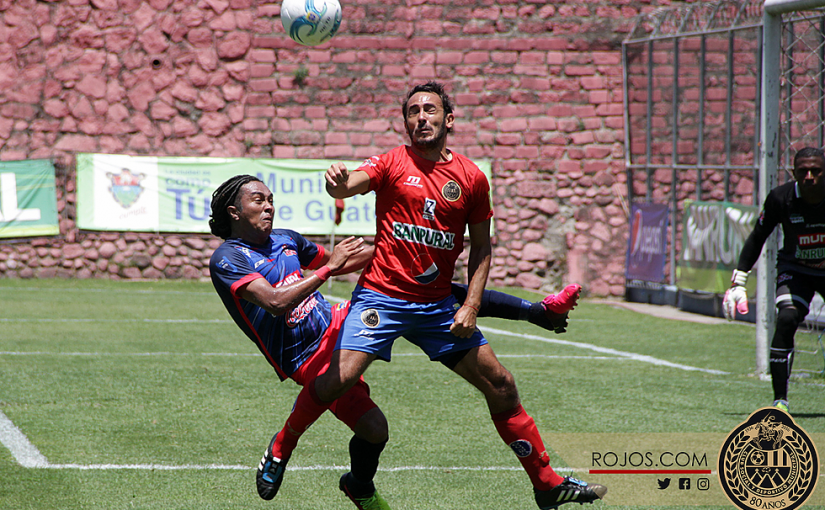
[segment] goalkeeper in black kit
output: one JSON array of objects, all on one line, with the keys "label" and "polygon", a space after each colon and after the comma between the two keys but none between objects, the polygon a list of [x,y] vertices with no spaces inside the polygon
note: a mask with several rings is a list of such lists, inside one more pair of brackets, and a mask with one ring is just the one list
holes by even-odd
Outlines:
[{"label": "goalkeeper in black kit", "polygon": [[825,298],[825,175],[825,154],[822,149],[807,147],[798,151],[794,158],[794,181],[778,186],[769,193],[757,222],[744,245],[732,277],[732,286],[725,294],[723,305],[725,317],[732,321],[737,311],[741,314],[749,312],[745,287],[749,272],[759,257],[764,244],[777,225],[782,224],[784,241],[777,258],[776,301],[777,312],[776,327],[770,349],[770,369],[774,394],[774,406],[788,411],[788,384],[793,361],[795,332],[808,313],[815,291]]}]

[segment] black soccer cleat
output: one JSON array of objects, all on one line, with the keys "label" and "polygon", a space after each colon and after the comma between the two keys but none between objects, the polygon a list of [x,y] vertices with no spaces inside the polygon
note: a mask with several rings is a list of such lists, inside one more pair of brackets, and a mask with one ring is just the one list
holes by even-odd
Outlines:
[{"label": "black soccer cleat", "polygon": [[260,497],[265,500],[270,500],[275,497],[281,485],[287,463],[287,461],[274,458],[272,454],[272,450],[277,434],[272,440],[266,450],[257,470],[256,479],[257,490]]},{"label": "black soccer cleat", "polygon": [[528,321],[533,324],[547,330],[552,331],[558,334],[565,332],[568,325],[568,313],[560,314],[553,313],[546,310],[541,302],[536,302],[532,304],[528,314]]},{"label": "black soccer cleat", "polygon": [[557,509],[562,504],[575,502],[580,504],[587,503],[591,503],[598,499],[602,499],[608,490],[605,486],[597,484],[589,484],[571,477],[565,477],[562,483],[555,487],[547,491],[542,491],[534,489],[536,501],[541,510]]}]

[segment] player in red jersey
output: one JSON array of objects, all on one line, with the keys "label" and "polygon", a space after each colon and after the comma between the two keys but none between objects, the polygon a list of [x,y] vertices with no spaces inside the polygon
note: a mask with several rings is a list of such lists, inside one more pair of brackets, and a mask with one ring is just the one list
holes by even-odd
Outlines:
[{"label": "player in red jersey", "polygon": [[[606,487],[559,476],[549,465],[549,458],[535,423],[522,407],[512,374],[503,367],[475,325],[489,269],[492,251],[489,234],[492,213],[487,178],[469,159],[448,149],[445,141],[455,122],[451,101],[439,83],[431,82],[412,88],[402,108],[410,144],[372,158],[350,173],[342,163],[333,164],[327,172],[327,192],[336,199],[376,191],[377,228],[375,253],[361,275],[327,371],[305,385],[273,451],[287,456],[303,432],[337,399],[357,383],[373,359],[389,361],[394,340],[401,336],[420,347],[432,360],[441,362],[483,393],[499,436],[513,449],[530,478],[539,507],[547,510],[568,502],[591,502],[604,496]],[[460,304],[449,291],[456,260],[463,248],[465,227],[470,235],[468,296]],[[375,492],[373,483],[362,484],[349,473],[343,476],[339,485],[353,501]]]},{"label": "player in red jersey", "polygon": [[[210,262],[210,271],[214,287],[232,318],[243,332],[255,343],[281,379],[291,379],[300,385],[312,380],[326,369],[342,323],[349,309],[349,301],[332,306],[317,290],[330,274],[342,274],[363,268],[375,249],[354,238],[343,240],[331,253],[292,230],[273,228],[273,194],[257,176],[239,175],[220,185],[212,196],[211,232],[226,241],[213,253]],[[362,380],[329,408],[335,416],[353,430],[354,434],[350,442],[351,468],[354,477],[369,482],[375,474],[380,454],[387,437],[387,423],[383,414],[369,397],[369,386]],[[536,303],[495,291],[485,290],[480,307],[480,315],[515,320],[527,320],[546,329],[562,333],[567,323],[567,312],[577,299],[579,286],[571,285],[561,293]],[[272,456],[272,439],[255,476],[259,496],[268,500],[275,497],[280,487],[289,458]],[[355,502],[359,507],[380,510],[389,508],[377,492]],[[453,283],[451,293],[463,303],[467,287]],[[310,278],[304,278],[303,269],[316,270]]]}]

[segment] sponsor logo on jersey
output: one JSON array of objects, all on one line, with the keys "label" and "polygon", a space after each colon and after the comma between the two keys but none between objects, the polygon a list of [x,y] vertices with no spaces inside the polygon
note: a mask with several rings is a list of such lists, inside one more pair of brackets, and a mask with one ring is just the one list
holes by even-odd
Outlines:
[{"label": "sponsor logo on jersey", "polygon": [[314,294],[309,296],[296,307],[289,312],[286,322],[288,327],[294,327],[297,325],[315,309],[318,304],[318,302]]},{"label": "sponsor logo on jersey", "polygon": [[803,235],[798,236],[798,242],[799,246],[804,247],[817,246],[821,246],[825,245],[825,234],[821,233],[817,233],[813,234],[809,234]]},{"label": "sponsor logo on jersey", "polygon": [[810,249],[803,249],[798,246],[795,255],[796,259],[800,261],[817,260],[825,258],[825,247],[822,247]]},{"label": "sponsor logo on jersey", "polygon": [[797,224],[801,223],[805,223],[804,217],[802,215],[796,214],[791,214],[789,220],[792,223]]},{"label": "sponsor logo on jersey", "polygon": [[361,320],[363,324],[370,328],[376,328],[380,323],[380,316],[376,309],[368,309],[363,311],[361,315]]},{"label": "sponsor logo on jersey", "polygon": [[393,237],[400,240],[422,244],[433,248],[450,250],[454,248],[455,233],[436,230],[416,225],[397,222],[393,222]]},{"label": "sponsor logo on jersey", "polygon": [[819,457],[814,444],[806,432],[796,424],[790,415],[777,408],[770,407],[758,410],[730,433],[722,445],[718,458],[718,475],[725,494],[734,505],[743,510],[783,509],[793,510],[803,505],[813,492],[819,478]]},{"label": "sponsor logo on jersey", "polygon": [[434,220],[435,218],[436,201],[429,198],[425,198],[424,208],[422,215],[424,219],[429,220]]},{"label": "sponsor logo on jersey", "polygon": [[520,439],[513,442],[509,445],[516,455],[521,458],[527,457],[533,452],[533,447],[531,443],[526,440]]},{"label": "sponsor logo on jersey", "polygon": [[266,259],[262,259],[254,263],[254,269],[256,269],[262,265],[262,264],[266,263]]},{"label": "sponsor logo on jersey", "polygon": [[376,156],[372,156],[361,164],[359,168],[367,166],[368,167],[376,167],[379,160],[380,159]]},{"label": "sponsor logo on jersey", "polygon": [[442,194],[445,199],[451,202],[457,201],[461,196],[462,191],[460,187],[456,182],[451,180],[445,184],[442,188]]},{"label": "sponsor logo on jersey", "polygon": [[301,280],[303,278],[300,272],[297,270],[292,273],[288,275],[273,286],[276,288],[278,288],[282,286],[291,284]]},{"label": "sponsor logo on jersey", "polygon": [[421,284],[428,284],[434,281],[439,276],[440,272],[438,268],[434,262],[427,270],[422,273],[417,275],[414,277],[417,282]]},{"label": "sponsor logo on jersey", "polygon": [[406,186],[411,186],[419,188],[421,188],[424,186],[419,182],[421,181],[421,177],[415,176],[408,176],[406,181],[402,184]]},{"label": "sponsor logo on jersey", "polygon": [[218,262],[217,266],[222,269],[227,270],[236,271],[236,270],[235,266],[225,257],[221,257],[223,258]]}]

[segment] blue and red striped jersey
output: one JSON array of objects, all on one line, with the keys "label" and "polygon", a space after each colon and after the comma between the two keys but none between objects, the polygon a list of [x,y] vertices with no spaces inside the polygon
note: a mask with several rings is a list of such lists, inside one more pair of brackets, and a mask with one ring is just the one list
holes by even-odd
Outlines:
[{"label": "blue and red striped jersey", "polygon": [[306,361],[317,349],[319,342],[331,321],[331,306],[317,290],[297,306],[284,315],[275,316],[262,308],[241,298],[242,289],[253,280],[263,278],[274,287],[290,284],[303,278],[302,269],[317,269],[324,254],[324,248],[308,240],[295,231],[284,229],[274,229],[266,245],[254,245],[237,238],[227,239],[213,254],[210,260],[210,271],[213,284],[223,303],[235,322],[258,347],[276,371],[282,380],[286,379]]}]

